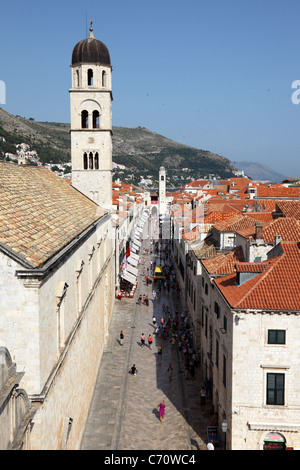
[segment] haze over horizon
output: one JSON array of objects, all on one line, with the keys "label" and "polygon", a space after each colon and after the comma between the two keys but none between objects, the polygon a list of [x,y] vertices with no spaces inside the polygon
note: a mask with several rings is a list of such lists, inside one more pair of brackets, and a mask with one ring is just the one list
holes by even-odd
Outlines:
[{"label": "haze over horizon", "polygon": [[300,54],[298,49],[300,1],[294,0],[266,0],[262,1],[214,0],[207,2],[200,0],[188,0],[184,3],[174,0],[154,0],[147,2],[113,0],[104,4],[92,0],[84,4],[78,1],[53,1],[49,4],[32,0],[25,2],[17,0],[12,4],[5,4],[1,7],[2,27],[0,33],[2,47],[0,51],[1,64],[0,81],[5,83],[5,103],[0,102],[0,106],[11,114],[32,117],[37,121],[70,122],[69,90],[71,86],[71,56],[74,45],[85,37],[92,18],[95,37],[105,43],[109,50],[113,67],[113,126],[130,127],[145,127],[175,141],[222,155],[238,165],[239,161],[257,161],[284,175],[300,177],[300,149],[298,125],[300,120],[299,88],[300,84]]}]

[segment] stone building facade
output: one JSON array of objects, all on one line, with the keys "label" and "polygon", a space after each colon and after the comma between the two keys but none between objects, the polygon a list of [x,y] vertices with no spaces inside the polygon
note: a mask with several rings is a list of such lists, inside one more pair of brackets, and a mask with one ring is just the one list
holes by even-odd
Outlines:
[{"label": "stone building facade", "polygon": [[228,258],[226,271],[222,255],[211,260],[202,260],[203,292],[203,300],[201,343],[202,368],[205,375],[210,379],[212,386],[212,399],[219,421],[219,433],[222,438],[221,422],[226,420],[228,427],[226,435],[227,448],[234,450],[261,450],[268,447],[300,448],[299,365],[299,317],[300,313],[299,290],[299,250],[297,242],[282,242],[274,246],[265,262],[250,263]]},{"label": "stone building facade", "polygon": [[31,425],[35,415],[36,409],[30,402],[25,390],[18,388],[20,382],[24,373],[18,373],[16,365],[12,360],[9,351],[4,347],[0,347],[0,408],[1,412],[0,427],[0,450],[31,450]]},{"label": "stone building facade", "polygon": [[31,449],[79,449],[102,356],[114,304],[115,255],[111,219],[111,215],[49,170],[3,163],[0,167],[1,193],[0,222],[0,263],[1,267],[0,298],[1,325],[0,330],[0,343],[10,351],[13,359],[24,373],[20,386],[25,389],[31,402],[37,408],[31,434]]}]

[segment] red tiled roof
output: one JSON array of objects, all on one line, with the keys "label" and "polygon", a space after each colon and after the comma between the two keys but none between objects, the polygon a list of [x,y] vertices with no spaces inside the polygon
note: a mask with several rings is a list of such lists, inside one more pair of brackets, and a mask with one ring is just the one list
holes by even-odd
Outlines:
[{"label": "red tiled roof", "polygon": [[236,272],[240,272],[247,273],[245,272],[252,273],[259,273],[265,271],[265,270],[267,266],[266,262],[243,262],[241,263],[237,262],[235,266]]},{"label": "red tiled roof", "polygon": [[213,211],[208,214],[205,215],[204,220],[205,223],[213,223],[215,224],[219,222],[229,220],[227,219],[231,219],[236,216],[236,212],[217,212]]},{"label": "red tiled roof", "polygon": [[274,310],[300,310],[300,244],[296,242],[281,242],[282,252],[279,256],[262,263],[267,266],[265,270],[249,280],[238,286],[236,282],[236,273],[230,274],[219,279],[215,279],[215,283],[232,308],[245,309]]},{"label": "red tiled roof", "polygon": [[275,238],[275,235],[280,235],[283,241],[300,241],[300,221],[292,218],[278,218],[264,225],[263,228],[262,234],[264,241],[269,242],[273,242]]},{"label": "red tiled roof", "polygon": [[236,263],[239,262],[244,261],[244,258],[242,248],[239,246],[220,254],[208,259],[201,261],[207,271],[211,274],[217,274],[222,275],[234,272]]},{"label": "red tiled roof", "polygon": [[40,267],[78,236],[87,228],[107,213],[96,204],[51,171],[42,167],[23,166],[6,163],[0,163],[0,242],[15,253],[19,258],[34,267]]},{"label": "red tiled roof", "polygon": [[276,206],[277,204],[277,211],[281,212],[285,217],[291,217],[300,220],[300,202],[299,200],[295,200],[291,201],[292,200],[288,201],[277,201]]},{"label": "red tiled roof", "polygon": [[228,220],[221,222],[215,224],[215,228],[220,231],[232,231],[232,232],[250,227],[255,226],[256,221],[252,218],[245,215],[238,215]]},{"label": "red tiled roof", "polygon": [[247,216],[262,222],[269,222],[273,220],[274,220],[274,214],[271,212],[247,212]]},{"label": "red tiled roof", "polygon": [[299,197],[300,195],[300,189],[298,188],[293,188],[277,185],[274,185],[270,186],[258,186],[257,191],[257,197],[263,198],[266,197],[279,198],[284,197],[288,198],[289,197]]},{"label": "red tiled roof", "polygon": [[182,231],[182,236],[185,240],[190,241],[194,240],[199,236],[199,232],[198,227],[196,227],[191,230],[184,228]]}]

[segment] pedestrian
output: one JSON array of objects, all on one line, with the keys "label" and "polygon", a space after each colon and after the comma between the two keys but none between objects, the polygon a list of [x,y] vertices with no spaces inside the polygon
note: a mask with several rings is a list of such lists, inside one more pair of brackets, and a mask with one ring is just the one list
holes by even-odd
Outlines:
[{"label": "pedestrian", "polygon": [[162,347],[160,344],[158,347],[158,359],[161,358],[162,358]]},{"label": "pedestrian", "polygon": [[209,379],[207,377],[204,382],[204,385],[206,390],[206,394],[207,398],[210,398],[211,396],[211,383]]},{"label": "pedestrian", "polygon": [[156,318],[154,314],[153,316],[152,322],[153,324],[154,329],[156,326]]},{"label": "pedestrian", "polygon": [[207,445],[207,449],[210,450],[214,450],[213,440],[211,439],[209,443]]},{"label": "pedestrian", "polygon": [[119,340],[120,345],[123,345],[123,341],[124,337],[123,331],[121,331],[120,334],[120,342]]},{"label": "pedestrian", "polygon": [[141,306],[142,300],[142,295],[139,295],[138,301]]},{"label": "pedestrian", "polygon": [[152,337],[150,333],[148,336],[148,344],[150,349],[152,350]]},{"label": "pedestrian", "polygon": [[145,343],[145,337],[144,333],[142,333],[141,338],[141,347],[144,347]]},{"label": "pedestrian", "polygon": [[156,292],[154,289],[152,293],[153,299],[154,301],[156,298]]},{"label": "pedestrian", "polygon": [[203,406],[205,405],[206,393],[205,387],[202,387],[200,393],[200,405],[204,405]]},{"label": "pedestrian", "polygon": [[168,371],[169,375],[169,380],[171,383],[172,377],[172,371],[173,369],[171,363],[169,363]]},{"label": "pedestrian", "polygon": [[136,367],[134,363],[130,370],[131,374],[135,376],[137,375],[138,369],[137,371]]},{"label": "pedestrian", "polygon": [[160,402],[158,406],[159,410],[159,415],[161,423],[163,422],[163,420],[165,413],[165,408],[166,406],[164,400],[161,402]]}]

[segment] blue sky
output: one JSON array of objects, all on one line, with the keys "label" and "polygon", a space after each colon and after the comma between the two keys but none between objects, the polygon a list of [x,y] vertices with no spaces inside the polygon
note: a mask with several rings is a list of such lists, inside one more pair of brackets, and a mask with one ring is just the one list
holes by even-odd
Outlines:
[{"label": "blue sky", "polygon": [[294,0],[150,0],[118,0],[100,1],[54,0],[50,2],[15,0],[0,7],[0,79],[6,84],[6,103],[0,106],[11,113],[41,121],[70,122],[69,89],[71,85],[71,56],[74,45],[86,36],[86,19],[92,19],[95,37],[105,43],[110,52],[113,69],[113,125],[128,127],[142,126],[184,144],[218,153],[235,162],[247,160],[260,162],[287,176],[300,176],[300,104],[292,103],[292,83],[300,78],[300,0]]}]

